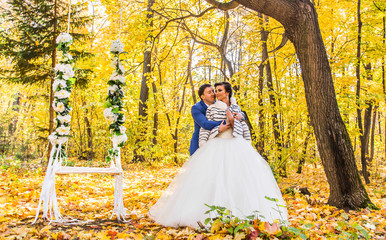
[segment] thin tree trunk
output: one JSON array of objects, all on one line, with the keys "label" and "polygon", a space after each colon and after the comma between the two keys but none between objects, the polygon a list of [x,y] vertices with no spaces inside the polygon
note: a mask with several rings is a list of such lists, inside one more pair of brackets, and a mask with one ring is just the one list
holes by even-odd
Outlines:
[{"label": "thin tree trunk", "polygon": [[376,104],[374,108],[372,123],[371,126],[371,132],[370,149],[370,154],[369,161],[370,165],[373,160],[374,156],[374,152],[375,136],[376,121],[378,113],[378,107]]},{"label": "thin tree trunk", "polygon": [[[89,112],[87,108],[85,110],[85,114],[84,118],[85,122],[87,136],[88,154],[87,159],[89,160],[93,160],[95,156],[95,155],[93,147],[93,139],[91,123],[88,117]],[[91,115],[92,113],[94,111],[91,111]],[[85,104],[86,103],[82,104],[85,105]]]},{"label": "thin tree trunk", "polygon": [[[152,141],[153,145],[156,145],[158,142],[157,138],[158,132],[158,125],[159,117],[158,108],[155,108],[155,112],[153,116],[153,127],[152,134],[153,132]],[[155,82],[153,80],[152,82],[152,87],[154,102],[155,106],[158,106],[158,90]],[[158,64],[158,70],[159,78],[160,82],[162,82],[162,78],[161,69],[160,67],[162,63],[162,61],[161,60]],[[155,48],[155,52],[157,55],[157,48]]]},{"label": "thin tree trunk", "polygon": [[362,172],[366,185],[370,183],[369,177],[368,166],[369,155],[368,157],[369,149],[369,141],[371,126],[371,121],[372,107],[373,107],[371,103],[369,103],[365,110],[364,119],[364,123],[363,128],[364,126],[364,132],[362,137],[361,138],[361,154]]},{"label": "thin tree trunk", "polygon": [[[265,143],[265,136],[264,132],[265,124],[265,119],[263,107],[263,96],[264,76],[264,60],[261,61],[263,62],[259,65],[259,69],[258,96],[258,102],[259,110],[258,108],[259,133],[258,140],[256,146],[256,147],[258,151],[264,158],[264,159],[268,160],[264,153]],[[261,13],[258,13],[259,19],[259,23],[261,27],[261,31],[263,31],[264,27],[263,16]],[[261,35],[261,42],[263,45],[263,34],[259,34]]]},{"label": "thin tree trunk", "polygon": [[[385,55],[383,55],[382,58],[382,78],[383,92],[386,98],[385,74]],[[386,46],[385,42],[386,44],[386,18],[384,15],[382,19],[383,21],[383,38],[382,40],[384,48]],[[385,136],[384,155],[384,159],[386,159],[386,116],[385,118]]]},{"label": "thin tree trunk", "polygon": [[[155,112],[153,116],[153,137],[152,141],[153,145],[157,145],[158,141],[157,140],[158,122],[158,109],[155,109]],[[156,98],[155,94],[157,93],[157,89],[156,88],[155,83],[152,83],[153,92],[154,94],[154,98]],[[156,104],[156,101],[155,102]]]},{"label": "thin tree trunk", "polygon": [[[262,63],[265,65],[267,84],[268,90],[271,108],[274,110],[271,116],[272,123],[275,142],[278,152],[278,160],[280,163],[282,158],[281,155],[282,143],[281,143],[278,117],[276,108],[276,104],[275,91],[273,87],[273,83],[272,72],[270,63],[269,58],[267,45],[268,35],[269,34],[265,26],[268,26],[269,21],[267,16],[263,16],[264,20],[264,23],[261,29],[262,55]],[[286,176],[286,173],[283,167],[279,172],[281,176]]]},{"label": "thin tree trunk", "polygon": [[[8,133],[9,137],[13,137],[14,134],[16,130],[16,128],[18,121],[18,117],[17,115],[13,117],[11,122],[8,126]],[[20,96],[20,92],[17,92],[13,97],[14,101],[13,99],[12,106],[12,110],[18,112],[20,111],[20,101],[21,97]],[[15,138],[13,141],[17,142]]]},{"label": "thin tree trunk", "polygon": [[[361,11],[361,0],[357,0],[357,19],[358,23],[357,46],[357,53],[356,72],[357,84],[356,88],[357,108],[357,123],[360,135],[359,137],[361,150],[361,156],[362,174],[365,178],[365,182],[368,183],[368,177],[366,159],[367,147],[368,145],[366,139],[368,139],[366,134],[364,132],[364,127],[362,121],[362,112],[360,104],[361,75],[360,69],[361,61],[361,34],[362,30]],[[370,114],[371,119],[371,113],[367,107],[365,114],[365,118],[368,119]]]},{"label": "thin tree trunk", "polygon": [[192,63],[193,53],[195,42],[194,40],[193,43],[192,48],[189,43],[190,43],[190,39],[189,38],[188,49],[189,54],[188,71],[188,78],[191,89],[194,105],[197,101],[197,100],[194,87],[192,73]]},{"label": "thin tree trunk", "polygon": [[[298,174],[301,174],[302,172],[303,167],[305,163],[305,161],[307,154],[307,148],[309,141],[311,137],[312,132],[310,130],[307,130],[306,139],[305,137],[304,147],[300,158],[297,171]],[[307,129],[310,127],[308,126],[307,126]]]},{"label": "thin tree trunk", "polygon": [[[138,145],[146,139],[147,129],[146,125],[148,114],[147,107],[148,109],[147,103],[149,96],[149,89],[148,85],[152,68],[151,67],[151,44],[153,41],[153,37],[150,29],[150,32],[146,40],[146,49],[144,53],[143,71],[141,85],[139,105],[139,117],[143,124],[140,131],[136,141],[133,160],[135,162],[141,162],[145,160],[145,158],[140,152]],[[152,7],[156,0],[148,0],[147,9],[147,22],[150,28],[153,26],[153,20],[154,12]]]},{"label": "thin tree trunk", "polygon": [[[366,100],[366,104],[367,106],[365,110],[364,116],[363,133],[362,137],[361,138],[361,155],[362,171],[365,181],[366,185],[370,183],[368,168],[369,154],[369,140],[371,128],[371,116],[373,109],[373,105],[372,100]],[[367,77],[367,81],[372,81],[371,65],[370,63],[365,66],[365,68]]]},{"label": "thin tree trunk", "polygon": [[175,163],[177,163],[178,143],[178,136],[179,124],[182,114],[181,114],[185,103],[185,99],[186,85],[189,79],[187,76],[187,78],[183,88],[183,93],[181,101],[181,104],[178,109],[178,116],[176,122],[174,134],[172,134],[173,139],[175,140],[174,145],[174,151],[175,155],[174,159]]},{"label": "thin tree trunk", "polygon": [[[80,139],[79,148],[80,148],[79,151],[78,156],[79,154],[79,158],[83,159],[85,158],[83,154],[84,154],[83,146],[84,146],[83,140],[83,136],[80,123],[79,110],[79,108],[77,108],[76,111],[77,118],[77,122],[79,133],[79,141]],[[76,95],[75,93],[74,95]]]}]

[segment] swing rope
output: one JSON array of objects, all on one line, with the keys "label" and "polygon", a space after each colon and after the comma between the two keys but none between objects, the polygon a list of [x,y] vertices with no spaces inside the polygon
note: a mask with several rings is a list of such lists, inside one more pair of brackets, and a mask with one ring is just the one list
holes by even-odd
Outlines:
[{"label": "swing rope", "polygon": [[121,1],[119,1],[120,5],[120,13],[119,28],[119,40],[121,40],[121,30],[122,16],[122,5]]},{"label": "swing rope", "polygon": [[71,0],[69,0],[69,7],[68,16],[67,33],[69,33],[70,26],[70,22],[71,10]]}]

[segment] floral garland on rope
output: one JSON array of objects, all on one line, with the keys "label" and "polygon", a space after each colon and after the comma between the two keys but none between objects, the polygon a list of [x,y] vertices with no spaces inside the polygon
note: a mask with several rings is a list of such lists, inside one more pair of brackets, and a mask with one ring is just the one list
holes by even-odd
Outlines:
[{"label": "floral garland on rope", "polygon": [[59,61],[55,68],[55,79],[53,83],[54,99],[52,106],[56,114],[55,123],[56,121],[56,129],[49,135],[48,139],[52,143],[53,147],[50,153],[49,161],[46,172],[39,201],[38,208],[34,220],[32,224],[36,223],[40,211],[40,207],[43,206],[43,218],[50,219],[50,222],[69,222],[74,221],[74,219],[66,220],[59,212],[55,188],[55,171],[60,168],[62,161],[67,159],[66,148],[64,144],[67,142],[70,135],[70,125],[71,117],[70,113],[72,109],[70,106],[69,98],[72,91],[72,86],[75,82],[74,71],[72,66],[73,60],[72,56],[68,52],[73,39],[69,33],[61,33],[56,40],[58,50],[57,54]]},{"label": "floral garland on rope", "polygon": [[106,157],[106,161],[109,162],[119,155],[119,148],[123,147],[128,138],[126,134],[126,129],[123,125],[125,121],[125,116],[123,112],[124,103],[123,102],[124,92],[122,87],[126,86],[124,74],[125,72],[124,66],[122,64],[120,59],[120,55],[123,51],[124,45],[120,40],[116,40],[112,42],[110,50],[113,56],[112,58],[111,65],[114,70],[108,82],[107,83],[109,86],[107,90],[107,96],[105,104],[104,116],[110,124],[109,128],[110,132],[110,137],[114,146],[108,150],[108,156]]},{"label": "floral garland on rope", "polygon": [[[49,137],[50,141],[55,148],[60,148],[60,156],[66,158],[67,156],[65,149],[64,143],[68,142],[68,138],[70,135],[70,127],[71,117],[70,113],[72,109],[70,106],[69,98],[72,91],[72,86],[75,82],[74,71],[72,66],[73,60],[72,56],[68,53],[69,47],[72,43],[73,39],[69,33],[61,33],[56,40],[58,53],[57,54],[59,62],[55,67],[56,76],[52,86],[54,93],[54,100],[52,104],[53,108],[56,113],[56,117],[55,120],[56,124],[56,128],[54,132],[53,131]],[[54,152],[54,155],[57,155],[57,152]]]}]

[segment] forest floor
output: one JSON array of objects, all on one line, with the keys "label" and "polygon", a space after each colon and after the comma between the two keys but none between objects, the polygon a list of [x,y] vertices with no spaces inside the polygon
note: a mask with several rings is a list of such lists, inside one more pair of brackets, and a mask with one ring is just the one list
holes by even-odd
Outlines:
[{"label": "forest floor", "polygon": [[59,204],[62,214],[82,220],[94,220],[89,222],[70,225],[50,224],[40,218],[35,225],[31,225],[35,215],[44,176],[42,169],[37,167],[7,166],[0,166],[0,239],[194,239],[198,240],[211,239],[348,239],[385,239],[386,233],[386,184],[379,179],[366,187],[372,201],[380,210],[363,209],[359,211],[345,211],[337,209],[326,204],[329,192],[328,185],[322,168],[311,165],[305,166],[302,174],[290,173],[288,177],[280,179],[278,183],[282,191],[292,186],[307,187],[312,196],[303,195],[297,191],[283,195],[288,207],[290,227],[285,229],[259,221],[253,221],[250,226],[230,234],[230,225],[224,223],[216,226],[212,225],[208,232],[200,231],[190,228],[165,228],[154,223],[147,215],[148,209],[155,203],[177,172],[180,167],[170,166],[146,167],[134,164],[128,167],[124,174],[124,204],[130,214],[130,223],[119,223],[114,218],[110,219],[113,209],[114,179],[107,175],[73,175],[56,177],[56,190]]}]

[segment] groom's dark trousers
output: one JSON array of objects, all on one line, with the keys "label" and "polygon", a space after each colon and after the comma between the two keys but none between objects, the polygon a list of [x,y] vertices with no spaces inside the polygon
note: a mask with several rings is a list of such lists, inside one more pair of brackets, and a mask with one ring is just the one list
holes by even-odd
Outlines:
[{"label": "groom's dark trousers", "polygon": [[208,107],[204,102],[202,99],[201,101],[193,105],[191,109],[191,114],[194,120],[194,132],[190,143],[190,147],[189,149],[190,155],[193,155],[195,151],[199,148],[199,135],[200,127],[201,127],[207,130],[211,130],[215,127],[220,125],[221,123],[222,122],[212,121],[208,121],[206,117],[206,111]]}]

